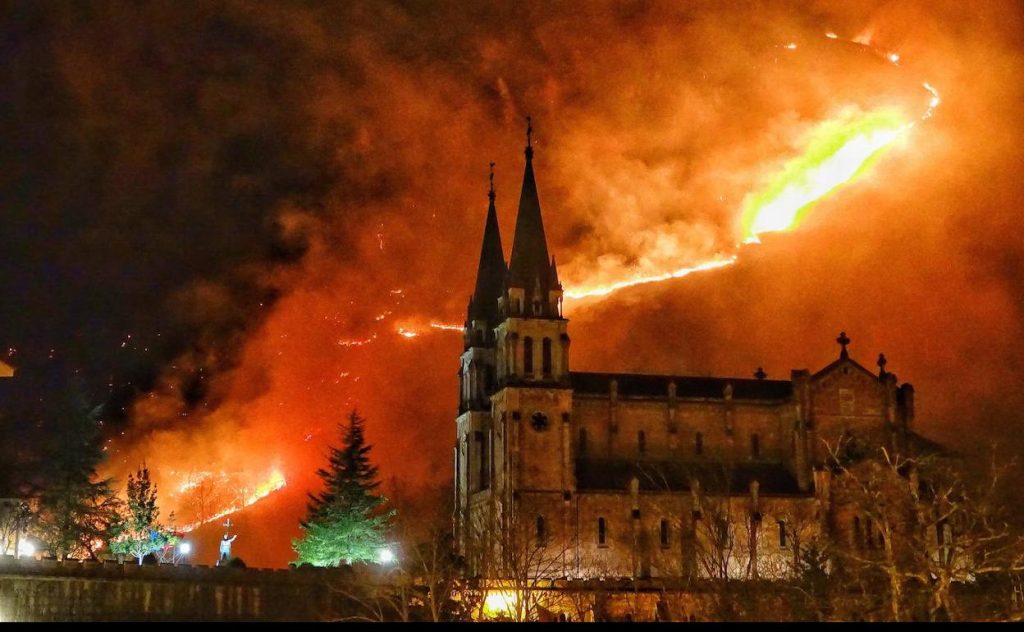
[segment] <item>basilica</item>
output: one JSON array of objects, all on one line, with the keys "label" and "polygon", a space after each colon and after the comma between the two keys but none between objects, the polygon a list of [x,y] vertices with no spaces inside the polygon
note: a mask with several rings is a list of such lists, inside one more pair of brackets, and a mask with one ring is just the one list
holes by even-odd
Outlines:
[{"label": "basilica", "polygon": [[455,447],[456,531],[460,549],[477,577],[506,577],[517,572],[565,580],[696,577],[784,578],[793,574],[799,549],[825,533],[859,543],[873,543],[872,524],[854,508],[837,506],[831,493],[830,451],[842,445],[902,446],[919,439],[914,433],[914,389],[886,371],[884,355],[872,371],[851,357],[847,334],[839,334],[835,361],[816,371],[794,369],[787,380],[767,379],[762,370],[747,378],[572,371],[569,324],[562,311],[563,290],[553,255],[548,251],[528,131],[525,166],[510,259],[505,263],[492,183],[476,279],[465,322]]}]

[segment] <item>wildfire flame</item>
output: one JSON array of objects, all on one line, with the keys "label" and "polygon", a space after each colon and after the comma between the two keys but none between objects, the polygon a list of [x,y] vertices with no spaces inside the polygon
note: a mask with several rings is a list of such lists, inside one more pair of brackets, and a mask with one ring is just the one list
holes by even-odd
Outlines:
[{"label": "wildfire flame", "polygon": [[663,274],[644,277],[639,277],[602,286],[565,290],[566,299],[578,299],[590,297],[604,296],[620,289],[645,284],[663,281],[675,278],[681,278],[695,272],[710,270],[727,266],[735,263],[737,257],[734,255],[726,259],[712,260],[689,267],[682,268]]},{"label": "wildfire flame", "polygon": [[[273,469],[267,478],[258,484],[251,493],[233,503],[198,521],[178,527],[179,531],[187,533],[192,531],[202,525],[219,519],[237,512],[258,502],[286,486],[286,480],[280,470]],[[190,491],[198,485],[197,479],[192,479],[179,486],[179,491],[183,493]],[[227,474],[221,473],[222,478],[228,478]]]},{"label": "wildfire flame", "polygon": [[791,229],[796,226],[801,218],[813,204],[840,186],[853,182],[910,127],[898,110],[890,108],[882,108],[844,120],[826,122],[816,129],[803,155],[788,162],[779,174],[763,189],[745,200],[742,218],[743,238],[745,243],[757,242],[760,234]]},{"label": "wildfire flame", "polygon": [[[832,120],[825,121],[812,131],[802,155],[792,159],[759,191],[745,197],[740,217],[741,243],[758,243],[760,234],[794,229],[815,203],[842,186],[854,182],[905,133],[914,127],[917,121],[909,120],[896,108],[879,108],[865,113],[853,114],[849,111]],[[694,272],[717,269],[734,263],[739,255],[734,254],[726,258],[721,257],[660,274],[629,279],[600,286],[568,289],[565,294],[568,299],[604,296],[624,288],[686,276]],[[881,58],[898,66],[901,58],[897,52],[884,52],[872,46],[871,33],[863,33],[851,40],[843,40],[865,46]],[[931,96],[926,110],[919,120],[931,118],[941,101],[938,91],[926,81],[922,86]],[[824,37],[833,40],[842,40],[834,31],[828,31]],[[781,45],[791,51],[798,47],[794,41]]]}]

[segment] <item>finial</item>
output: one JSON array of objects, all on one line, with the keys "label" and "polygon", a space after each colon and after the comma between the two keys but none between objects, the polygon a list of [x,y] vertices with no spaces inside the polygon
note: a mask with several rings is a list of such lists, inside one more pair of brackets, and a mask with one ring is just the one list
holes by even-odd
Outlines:
[{"label": "finial", "polygon": [[879,377],[882,378],[887,374],[885,368],[887,360],[884,354],[880,353],[877,360],[877,364],[879,368]]},{"label": "finial", "polygon": [[763,367],[759,366],[754,374],[754,377],[759,380],[764,380],[767,376],[766,372],[764,371]]},{"label": "finial", "polygon": [[835,341],[841,345],[841,349],[840,358],[844,359],[848,358],[847,346],[851,341],[849,337],[845,334],[844,330]]},{"label": "finial", "polygon": [[532,117],[528,115],[526,119],[528,123],[527,132],[527,146],[525,151],[527,159],[532,159],[533,154],[532,145]]},{"label": "finial", "polygon": [[494,178],[494,172],[495,162],[489,162],[490,170],[489,177],[490,183],[489,194],[489,198],[492,203],[495,199]]}]

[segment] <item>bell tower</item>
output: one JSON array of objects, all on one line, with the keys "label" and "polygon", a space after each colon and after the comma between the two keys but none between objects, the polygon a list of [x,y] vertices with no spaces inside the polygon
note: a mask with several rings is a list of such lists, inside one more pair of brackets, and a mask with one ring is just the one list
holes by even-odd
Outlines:
[{"label": "bell tower", "polygon": [[495,329],[499,316],[499,301],[507,271],[504,258],[495,204],[493,161],[490,176],[489,202],[474,292],[469,300],[464,328],[464,350],[460,359],[459,380],[460,386],[456,444],[454,449],[455,471],[455,498],[457,535],[460,546],[465,551],[465,533],[467,521],[474,517],[473,507],[487,504],[492,483],[494,464],[494,426],[491,414],[490,398],[496,387]]},{"label": "bell tower", "polygon": [[569,384],[567,320],[562,317],[563,290],[559,280],[554,257],[549,256],[533,166],[532,123],[527,128],[526,163],[509,268],[499,305],[501,321],[496,330],[498,383],[502,385],[552,385]]},{"label": "bell tower", "polygon": [[[575,493],[575,470],[571,439],[572,390],[570,382],[568,321],[562,315],[563,293],[554,258],[549,256],[533,164],[532,123],[527,128],[526,161],[509,267],[499,303],[499,321],[495,329],[496,390],[491,397],[491,414],[495,429],[496,467],[492,484],[494,532],[502,535],[499,546],[521,550],[527,542],[508,542],[509,537],[531,538],[551,543],[542,545],[553,554],[571,538],[572,500]],[[568,559],[551,562],[569,565]]]}]

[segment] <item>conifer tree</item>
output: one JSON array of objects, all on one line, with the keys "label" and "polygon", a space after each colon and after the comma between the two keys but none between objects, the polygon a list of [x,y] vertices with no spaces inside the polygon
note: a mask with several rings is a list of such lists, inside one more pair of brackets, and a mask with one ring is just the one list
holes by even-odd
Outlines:
[{"label": "conifer tree", "polygon": [[120,502],[111,487],[112,480],[98,478],[97,469],[104,457],[99,434],[98,409],[90,410],[80,383],[73,383],[67,392],[57,396],[52,404],[46,407],[43,422],[50,430],[45,462],[44,478],[35,517],[35,530],[50,553],[61,559],[68,557],[95,557],[95,552],[119,522]]},{"label": "conifer tree", "polygon": [[119,526],[114,531],[114,536],[110,542],[110,550],[117,555],[130,555],[136,558],[141,566],[145,555],[163,550],[167,546],[176,544],[176,538],[171,530],[164,527],[158,522],[159,510],[157,503],[157,489],[150,479],[148,468],[143,466],[134,477],[128,474],[126,511]]},{"label": "conifer tree", "polygon": [[347,425],[340,425],[343,432],[343,444],[341,448],[332,447],[329,458],[329,468],[318,470],[318,475],[324,480],[325,488],[319,495],[310,495],[307,520],[301,524],[303,535],[292,543],[300,562],[320,566],[336,566],[340,564],[375,560],[384,547],[389,521],[393,513],[385,508],[386,499],[376,491],[380,484],[377,478],[377,468],[370,462],[369,455],[372,446],[366,444],[364,432],[365,421],[355,410],[349,414]]}]

